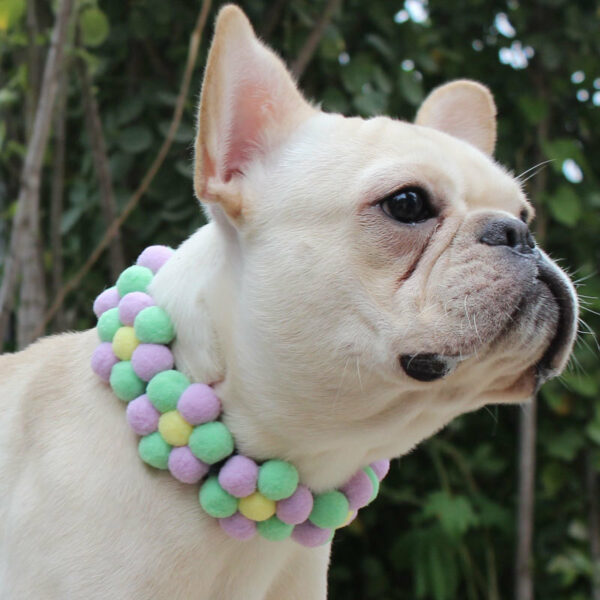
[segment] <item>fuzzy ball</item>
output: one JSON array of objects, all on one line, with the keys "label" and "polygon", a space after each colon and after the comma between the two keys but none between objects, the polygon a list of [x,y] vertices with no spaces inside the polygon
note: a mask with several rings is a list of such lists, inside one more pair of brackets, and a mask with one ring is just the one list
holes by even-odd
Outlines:
[{"label": "fuzzy ball", "polygon": [[157,374],[163,371],[171,370],[174,365],[174,358],[169,348],[163,345],[157,344],[140,344],[134,349],[131,359],[133,369],[140,378],[145,381],[149,381]]},{"label": "fuzzy ball", "polygon": [[289,538],[295,526],[282,522],[277,516],[273,516],[266,520],[257,523],[257,530],[259,534],[262,537],[271,541],[280,541]]},{"label": "fuzzy ball", "polygon": [[120,298],[116,287],[114,286],[105,290],[100,294],[96,298],[93,305],[93,311],[98,318],[109,309],[114,308],[119,304]]},{"label": "fuzzy ball", "polygon": [[338,529],[346,526],[350,524],[356,517],[359,511],[355,510],[349,510],[346,519],[338,528]]},{"label": "fuzzy ball", "polygon": [[296,525],[301,523],[308,519],[313,507],[313,497],[308,487],[299,484],[295,492],[289,497],[277,502],[277,515],[280,520],[287,524]]},{"label": "fuzzy ball", "polygon": [[133,431],[139,435],[147,435],[157,430],[160,416],[160,414],[150,402],[147,395],[144,394],[132,400],[127,406],[126,411],[126,417],[129,424]]},{"label": "fuzzy ball", "polygon": [[112,349],[112,344],[109,342],[103,342],[97,346],[92,355],[91,362],[92,369],[99,377],[105,381],[109,381],[112,368],[119,360],[115,355]]},{"label": "fuzzy ball", "polygon": [[144,343],[163,344],[167,344],[171,342],[176,334],[171,320],[168,314],[161,308],[157,306],[150,306],[140,311],[135,318],[134,323],[135,332],[139,340]]},{"label": "fuzzy ball", "polygon": [[158,429],[165,441],[173,446],[186,446],[192,431],[192,426],[175,410],[164,413],[159,420]]},{"label": "fuzzy ball", "polygon": [[122,360],[130,360],[134,351],[140,343],[135,334],[133,327],[124,326],[118,329],[113,337],[112,348],[115,355]]},{"label": "fuzzy ball", "polygon": [[389,471],[390,467],[390,460],[383,459],[374,462],[370,464],[370,466],[377,477],[379,481],[383,480]]},{"label": "fuzzy ball", "polygon": [[296,489],[299,479],[298,473],[295,467],[290,463],[280,460],[269,460],[260,467],[258,479],[258,489],[264,496],[273,500],[281,500],[292,495]]},{"label": "fuzzy ball", "polygon": [[359,470],[341,489],[347,498],[351,510],[356,510],[365,506],[369,503],[373,493],[373,486],[370,478],[365,471]]},{"label": "fuzzy ball", "polygon": [[139,312],[145,308],[156,305],[151,296],[142,292],[137,291],[126,294],[120,301],[118,307],[120,320],[124,325],[133,326],[136,317]]},{"label": "fuzzy ball", "polygon": [[206,423],[195,427],[189,438],[189,446],[196,457],[208,464],[214,464],[230,455],[234,449],[234,443],[232,435],[226,426],[222,422],[214,421],[215,422]]},{"label": "fuzzy ball", "polygon": [[334,490],[316,495],[314,499],[314,504],[309,519],[316,526],[326,529],[334,529],[340,526],[346,520],[349,509],[349,504],[347,499],[341,491]]},{"label": "fuzzy ball", "polygon": [[209,472],[209,466],[196,458],[187,446],[182,446],[173,448],[170,453],[168,461],[168,467],[170,472],[175,478],[184,483],[193,484],[198,482]]},{"label": "fuzzy ball", "polygon": [[231,494],[239,498],[242,498],[251,494],[256,490],[256,486],[259,469],[255,462],[249,458],[241,455],[235,455],[228,459],[221,469],[218,476],[219,482],[223,488]]},{"label": "fuzzy ball", "polygon": [[373,469],[369,466],[363,468],[363,470],[367,475],[370,478],[373,489],[372,494],[369,500],[369,503],[375,499],[378,494],[380,485],[379,484],[379,480]]},{"label": "fuzzy ball", "polygon": [[213,476],[208,479],[202,486],[199,493],[199,500],[202,507],[209,515],[218,518],[224,518],[233,515],[237,510],[238,500],[223,489],[218,482],[217,477]]},{"label": "fuzzy ball", "polygon": [[147,287],[153,278],[153,274],[151,270],[145,267],[135,265],[129,267],[122,272],[117,280],[116,285],[119,294],[122,298],[127,294],[133,292],[146,292]]},{"label": "fuzzy ball", "polygon": [[166,263],[173,254],[173,249],[169,247],[161,245],[154,245],[147,248],[141,253],[137,259],[136,264],[150,269],[155,275],[161,267]]},{"label": "fuzzy ball", "polygon": [[292,539],[304,546],[309,547],[316,547],[324,544],[330,541],[333,536],[333,531],[330,529],[326,529],[318,527],[309,521],[295,526],[292,535]]},{"label": "fuzzy ball", "polygon": [[99,317],[97,325],[97,330],[100,340],[104,342],[112,342],[113,338],[117,331],[122,325],[119,319],[118,308],[115,307],[107,310]]},{"label": "fuzzy ball", "polygon": [[256,532],[256,523],[253,521],[245,517],[241,513],[237,512],[234,515],[224,518],[218,520],[223,530],[231,537],[241,540],[247,540],[252,538]]},{"label": "fuzzy ball", "polygon": [[174,410],[176,409],[178,399],[189,384],[187,377],[180,372],[175,370],[167,370],[159,373],[152,378],[148,384],[147,389],[148,396],[153,405],[162,413]]},{"label": "fuzzy ball", "polygon": [[253,494],[239,500],[238,507],[239,511],[245,516],[250,519],[257,522],[266,520],[275,514],[276,506],[274,501],[266,498],[258,492],[254,492]]},{"label": "fuzzy ball", "polygon": [[145,384],[135,373],[131,365],[130,361],[121,361],[114,365],[112,369],[109,381],[112,388],[117,397],[122,400],[128,402],[144,393]]},{"label": "fuzzy ball", "polygon": [[221,411],[221,404],[213,389],[209,385],[198,383],[193,383],[184,391],[178,401],[177,408],[187,421],[193,425],[197,425],[215,420],[219,415]]},{"label": "fuzzy ball", "polygon": [[171,447],[162,437],[157,431],[141,438],[138,445],[138,452],[143,461],[152,466],[159,469],[168,469],[168,460],[171,449]]}]

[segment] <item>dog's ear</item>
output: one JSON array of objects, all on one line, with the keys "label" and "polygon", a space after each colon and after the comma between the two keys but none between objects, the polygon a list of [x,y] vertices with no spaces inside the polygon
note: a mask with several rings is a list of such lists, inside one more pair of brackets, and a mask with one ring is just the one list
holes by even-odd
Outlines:
[{"label": "dog's ear", "polygon": [[496,108],[493,97],[488,88],[474,81],[466,80],[457,80],[441,86],[432,91],[420,107],[415,120],[416,124],[436,129],[468,142],[487,154],[492,155],[494,150],[496,139]]},{"label": "dog's ear", "polygon": [[198,131],[195,147],[195,164],[194,185],[196,194],[200,200],[210,203],[218,203],[232,220],[236,221],[244,211],[240,186],[245,170],[254,161],[265,157],[269,150],[282,142],[289,133],[314,111],[302,96],[281,60],[257,39],[250,23],[242,11],[234,5],[228,5],[219,12],[216,22],[214,36],[210,50],[203,84],[198,119]]}]

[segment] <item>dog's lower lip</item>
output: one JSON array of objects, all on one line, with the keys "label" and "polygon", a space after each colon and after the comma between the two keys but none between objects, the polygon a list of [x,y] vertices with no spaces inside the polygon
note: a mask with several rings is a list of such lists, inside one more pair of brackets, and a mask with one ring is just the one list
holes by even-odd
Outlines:
[{"label": "dog's lower lip", "polygon": [[431,353],[424,353],[420,354],[406,354],[400,356],[400,364],[407,375],[414,379],[424,382],[431,382],[445,377],[455,369],[459,361],[457,357],[447,356]]}]

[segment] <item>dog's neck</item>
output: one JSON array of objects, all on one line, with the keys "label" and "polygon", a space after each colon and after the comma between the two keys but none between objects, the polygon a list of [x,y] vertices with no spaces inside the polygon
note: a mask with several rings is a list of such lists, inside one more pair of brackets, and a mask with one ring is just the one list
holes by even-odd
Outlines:
[{"label": "dog's neck", "polygon": [[[172,317],[177,333],[173,349],[177,367],[195,381],[213,384],[224,406],[224,420],[233,433],[239,451],[258,460],[279,457],[293,463],[298,469],[302,480],[317,492],[341,485],[361,467],[373,461],[403,454],[454,416],[456,408],[449,414],[434,397],[425,402],[419,395],[405,394],[399,403],[396,382],[370,381],[374,375],[365,374],[350,366],[341,383],[338,378],[328,386],[320,382],[284,380],[274,364],[263,364],[261,372],[244,372],[239,360],[240,353],[254,351],[250,343],[247,348],[241,347],[239,332],[242,311],[238,303],[240,295],[236,278],[240,266],[231,255],[231,244],[225,241],[222,228],[211,222],[187,240],[157,275],[150,288],[152,296]],[[302,409],[308,400],[322,407],[319,411]],[[377,389],[377,402],[372,404],[369,390]],[[342,398],[339,392],[343,382],[345,391]]]}]

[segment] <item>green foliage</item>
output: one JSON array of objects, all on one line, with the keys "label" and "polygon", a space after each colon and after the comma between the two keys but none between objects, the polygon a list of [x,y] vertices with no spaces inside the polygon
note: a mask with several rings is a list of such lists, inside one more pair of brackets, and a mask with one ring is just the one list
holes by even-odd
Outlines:
[{"label": "green foliage", "polygon": [[[543,161],[553,161],[523,185],[538,209],[537,231],[546,248],[580,279],[584,325],[571,367],[562,378],[543,387],[538,408],[534,567],[537,599],[587,600],[594,571],[589,546],[589,512],[586,467],[600,472],[600,378],[595,339],[600,308],[599,246],[600,216],[600,135],[600,45],[598,8],[591,2],[572,3],[566,0],[429,2],[429,17],[415,22],[400,2],[347,0],[328,29],[300,84],[309,97],[322,101],[323,109],[368,117],[382,113],[410,120],[427,91],[447,80],[463,76],[481,81],[494,90],[499,112],[498,160],[519,174]],[[405,600],[494,600],[513,597],[519,408],[494,407],[461,417],[393,467],[377,501],[335,536],[330,598]],[[70,47],[69,60],[82,57],[90,70],[100,110],[117,203],[121,209],[144,176],[168,130],[199,2],[156,0],[80,0],[76,19],[83,47]],[[131,260],[150,243],[178,244],[204,222],[192,191],[191,168],[195,111],[210,31],[208,27],[181,124],[165,163],[122,231],[126,255]],[[0,258],[19,187],[19,173],[26,143],[28,117],[23,113],[31,94],[24,0],[0,0]],[[73,68],[68,68],[66,188],[61,227],[66,279],[72,275],[96,245],[105,229],[81,101],[81,84]],[[325,1],[294,0],[286,4],[267,42],[292,62],[324,7]],[[110,278],[106,257],[69,297],[67,315],[71,329],[92,326],[91,300]],[[42,194],[42,213],[48,272],[52,262],[48,247],[50,183],[54,165],[53,145],[46,154]],[[277,3],[263,0],[240,1],[260,33]],[[46,50],[53,16],[51,3],[37,0],[41,31],[34,40],[39,50]],[[515,40],[532,49],[525,69],[499,62]],[[495,15],[505,12],[517,34],[509,39],[494,27]],[[573,160],[581,170],[581,180],[565,177],[564,162]]]}]

